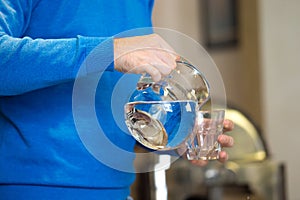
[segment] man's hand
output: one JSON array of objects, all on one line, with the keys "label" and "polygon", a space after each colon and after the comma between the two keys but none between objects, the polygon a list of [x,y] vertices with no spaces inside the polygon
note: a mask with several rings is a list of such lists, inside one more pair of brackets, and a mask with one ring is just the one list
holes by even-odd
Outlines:
[{"label": "man's hand", "polygon": [[126,73],[130,73],[141,74],[146,73],[150,74],[152,78],[155,82],[159,81],[162,77],[168,75],[176,66],[176,59],[179,58],[175,54],[173,49],[168,45],[166,41],[162,39],[159,35],[155,34],[150,34],[150,35],[130,37],[124,38],[118,38],[114,39],[114,46],[115,68],[118,71]]},{"label": "man's hand", "polygon": [[[232,147],[234,144],[234,139],[230,136],[223,134],[218,137],[218,141],[221,145],[223,147]],[[223,125],[223,132],[225,132],[233,130],[234,126],[234,123],[230,120],[225,119]],[[219,161],[224,163],[224,162],[228,160],[228,155],[225,151],[221,151],[219,154]],[[192,160],[191,163],[200,166],[205,166],[208,162],[209,161],[199,160]]]}]

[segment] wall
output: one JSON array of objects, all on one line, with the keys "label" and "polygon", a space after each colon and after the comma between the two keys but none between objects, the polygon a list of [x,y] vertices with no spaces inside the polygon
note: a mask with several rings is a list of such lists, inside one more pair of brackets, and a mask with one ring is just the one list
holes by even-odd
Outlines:
[{"label": "wall", "polygon": [[300,0],[259,0],[260,13],[260,33],[261,61],[262,101],[264,128],[267,138],[272,150],[273,159],[286,162],[287,167],[288,195],[290,200],[299,200],[299,193],[300,174],[299,176],[300,162],[297,155],[300,151],[300,147],[299,143],[300,139],[299,125],[300,121],[300,108],[299,104],[300,100],[300,38],[300,11],[299,13],[300,4]]}]

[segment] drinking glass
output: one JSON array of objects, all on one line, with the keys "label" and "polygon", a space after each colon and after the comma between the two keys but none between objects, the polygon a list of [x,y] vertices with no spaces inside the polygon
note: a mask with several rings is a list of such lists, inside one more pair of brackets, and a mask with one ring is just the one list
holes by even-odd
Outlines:
[{"label": "drinking glass", "polygon": [[188,160],[214,160],[219,158],[219,154],[221,147],[218,141],[218,137],[223,131],[223,125],[225,110],[219,109],[220,110],[204,111],[199,111],[198,110],[194,129],[194,134],[191,134],[190,138],[186,142],[186,156]]}]

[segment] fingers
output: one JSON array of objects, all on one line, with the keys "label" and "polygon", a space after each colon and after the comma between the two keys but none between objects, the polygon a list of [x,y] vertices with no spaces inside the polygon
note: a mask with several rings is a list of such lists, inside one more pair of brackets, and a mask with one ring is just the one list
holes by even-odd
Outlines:
[{"label": "fingers", "polygon": [[234,125],[233,121],[229,120],[230,119],[225,119],[223,123],[223,128],[224,132],[225,132],[233,130],[234,126]]},{"label": "fingers", "polygon": [[172,69],[168,72],[168,75],[171,71],[172,70],[176,68],[176,61],[178,58],[179,57],[174,54],[170,52],[164,51],[166,52],[162,52],[162,50],[159,51],[157,51],[157,55],[159,60],[160,60],[166,65],[168,69]]},{"label": "fingers", "polygon": [[220,136],[219,134],[218,141],[221,145],[223,147],[232,147],[234,144],[234,139],[230,136],[223,134],[221,134]]},{"label": "fingers", "polygon": [[[176,67],[176,60],[175,62],[176,57],[162,50],[144,50],[144,57],[140,57],[140,62],[145,64],[140,65],[138,64],[137,63],[136,68],[142,67],[144,71],[145,72],[151,75],[151,76],[154,81],[158,81],[165,76],[166,76],[171,73],[171,71],[175,69]],[[141,55],[137,55],[141,53],[137,52],[136,56],[140,56]],[[159,78],[155,77],[155,75],[160,77]],[[160,72],[160,75],[156,74]],[[155,70],[154,72],[151,70]],[[151,57],[148,56],[152,55],[151,56]],[[148,66],[151,65],[151,67]]]},{"label": "fingers", "polygon": [[138,74],[147,73],[151,75],[152,79],[156,82],[163,78],[165,76],[169,74],[172,70],[176,68],[176,60],[180,57],[175,54],[173,49],[159,36],[156,34],[152,34],[148,35],[124,38],[119,38],[114,40],[114,44],[115,68],[118,71],[128,73],[134,73]]},{"label": "fingers", "polygon": [[219,151],[219,161],[223,163],[227,161],[228,159],[228,155],[225,151],[221,151],[220,153]]},{"label": "fingers", "polygon": [[151,76],[153,81],[156,82],[157,82],[162,79],[162,75],[161,71],[158,70],[157,67],[156,67],[152,65],[145,65],[138,67],[142,69],[139,69],[143,72],[141,73],[147,73]]},{"label": "fingers", "polygon": [[[234,145],[234,139],[230,136],[223,134],[218,136],[218,141],[222,147],[233,147]],[[234,125],[233,121],[226,119],[225,119],[223,123],[223,132],[232,131],[234,127]],[[219,161],[223,163],[227,161],[228,160],[228,156],[227,152],[223,151],[222,150],[219,154]]]}]

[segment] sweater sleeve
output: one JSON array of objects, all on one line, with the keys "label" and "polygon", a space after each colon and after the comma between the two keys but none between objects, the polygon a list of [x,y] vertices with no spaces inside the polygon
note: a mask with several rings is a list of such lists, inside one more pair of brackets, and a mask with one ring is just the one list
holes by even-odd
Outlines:
[{"label": "sweater sleeve", "polygon": [[[17,1],[19,0],[11,1],[0,0],[0,90],[0,96],[9,95],[16,95],[42,88],[52,86],[57,84],[75,79],[79,68],[89,53],[100,44],[103,44],[100,52],[99,59],[103,58],[113,61],[113,40],[109,37],[87,37],[78,35],[77,37],[71,38],[51,39],[33,38],[23,35],[28,25],[33,4],[32,0]],[[98,65],[97,67],[84,65],[86,73],[98,72],[106,70],[113,70],[112,66]]]}]

